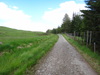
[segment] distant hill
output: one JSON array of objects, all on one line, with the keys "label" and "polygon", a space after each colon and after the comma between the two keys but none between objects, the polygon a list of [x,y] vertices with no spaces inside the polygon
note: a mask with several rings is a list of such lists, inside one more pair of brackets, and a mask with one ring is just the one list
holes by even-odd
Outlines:
[{"label": "distant hill", "polygon": [[39,34],[43,34],[43,32],[37,32],[27,31],[14,29],[6,27],[0,26],[0,37],[9,37],[7,36],[12,37],[20,37],[18,36],[23,37],[27,37],[32,36],[30,37],[35,36]]}]

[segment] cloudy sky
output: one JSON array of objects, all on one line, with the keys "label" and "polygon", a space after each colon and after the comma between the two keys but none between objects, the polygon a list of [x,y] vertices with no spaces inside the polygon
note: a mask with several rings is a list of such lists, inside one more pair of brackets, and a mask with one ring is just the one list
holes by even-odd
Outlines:
[{"label": "cloudy sky", "polygon": [[62,20],[66,12],[68,14],[71,19],[72,17],[73,12],[81,14],[80,13],[80,11],[78,10],[85,9],[85,5],[84,0],[0,0],[0,26],[4,26],[12,28],[24,30],[37,31],[41,31],[45,32],[48,28],[49,29],[55,28],[61,25],[62,24]]}]

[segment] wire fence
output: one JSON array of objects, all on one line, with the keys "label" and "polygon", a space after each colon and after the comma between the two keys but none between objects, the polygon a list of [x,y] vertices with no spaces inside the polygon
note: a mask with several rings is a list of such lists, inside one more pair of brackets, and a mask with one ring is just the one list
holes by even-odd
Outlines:
[{"label": "wire fence", "polygon": [[70,38],[74,38],[73,39],[78,41],[83,44],[84,44],[89,47],[95,52],[99,52],[100,54],[100,31],[93,31],[79,32],[75,32],[74,30],[74,33],[67,33],[67,34]]}]

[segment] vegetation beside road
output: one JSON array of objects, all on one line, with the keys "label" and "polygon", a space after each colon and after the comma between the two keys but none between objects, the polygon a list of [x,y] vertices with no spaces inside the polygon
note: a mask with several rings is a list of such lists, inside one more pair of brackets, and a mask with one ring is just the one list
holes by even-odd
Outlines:
[{"label": "vegetation beside road", "polygon": [[87,61],[87,63],[88,61],[90,65],[100,74],[100,55],[96,53],[95,53],[92,51],[87,47],[85,46],[87,45],[83,45],[81,44],[77,41],[76,41],[73,39],[67,36],[65,35],[67,34],[63,34],[63,35],[67,41],[73,45],[83,56]]},{"label": "vegetation beside road", "polygon": [[57,35],[49,34],[49,35],[45,33],[39,32],[33,32],[27,31],[17,30],[9,28],[4,27],[0,27],[0,43],[1,41],[0,48],[0,75],[23,75],[27,69],[31,67],[32,66],[34,66],[37,62],[47,51],[51,49],[56,42],[58,37]]}]

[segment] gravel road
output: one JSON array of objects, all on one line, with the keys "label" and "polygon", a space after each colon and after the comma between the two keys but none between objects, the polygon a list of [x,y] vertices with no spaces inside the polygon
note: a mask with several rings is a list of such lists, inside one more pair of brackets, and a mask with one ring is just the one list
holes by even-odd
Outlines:
[{"label": "gravel road", "polygon": [[29,75],[97,75],[97,74],[90,66],[81,55],[77,52],[75,48],[68,43],[62,35],[59,35],[59,37],[58,41],[55,45],[52,50],[45,55],[34,68],[32,68],[30,73],[27,74]]}]

